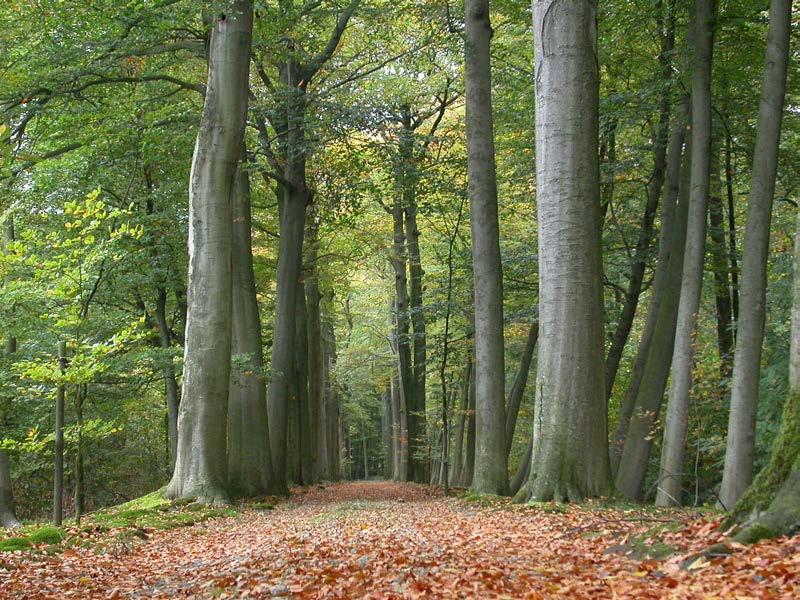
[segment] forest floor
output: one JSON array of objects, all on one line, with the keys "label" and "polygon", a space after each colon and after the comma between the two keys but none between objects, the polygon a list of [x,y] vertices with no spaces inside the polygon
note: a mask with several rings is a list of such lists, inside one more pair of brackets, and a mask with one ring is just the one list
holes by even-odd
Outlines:
[{"label": "forest floor", "polygon": [[722,539],[716,514],[591,505],[581,507],[548,505],[516,506],[503,499],[464,496],[448,498],[426,486],[383,482],[352,482],[298,489],[287,501],[243,509],[234,516],[218,516],[197,524],[163,531],[142,531],[142,538],[124,545],[67,549],[58,553],[0,552],[0,598],[236,598],[240,597],[343,598],[747,598],[800,597],[800,536],[733,548],[732,556],[697,560],[688,569],[680,567],[686,557]]}]

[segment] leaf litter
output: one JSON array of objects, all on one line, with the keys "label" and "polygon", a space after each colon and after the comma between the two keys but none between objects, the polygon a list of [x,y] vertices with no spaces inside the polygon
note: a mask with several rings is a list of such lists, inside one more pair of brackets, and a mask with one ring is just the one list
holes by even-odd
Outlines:
[{"label": "leaf litter", "polygon": [[731,555],[698,559],[685,568],[685,559],[725,539],[718,527],[721,515],[685,511],[611,507],[590,503],[582,506],[514,505],[504,498],[482,498],[477,501],[443,496],[439,490],[420,485],[385,482],[348,482],[294,489],[292,496],[268,511],[246,506],[237,516],[219,516],[192,527],[152,531],[122,552],[107,552],[103,546],[70,549],[50,556],[21,551],[0,553],[0,598],[118,598],[478,598],[800,598],[800,536],[766,541],[751,546],[731,545]]}]

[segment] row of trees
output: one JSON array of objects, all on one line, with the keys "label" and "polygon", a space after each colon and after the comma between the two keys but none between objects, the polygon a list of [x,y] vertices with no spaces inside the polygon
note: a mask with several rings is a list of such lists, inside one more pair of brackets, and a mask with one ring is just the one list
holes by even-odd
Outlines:
[{"label": "row of trees", "polygon": [[[779,158],[792,14],[789,0],[773,0],[768,13],[732,2],[660,0],[641,7],[539,1],[533,3],[533,44],[527,31],[531,16],[511,3],[466,0],[462,19],[450,4],[296,3],[211,2],[200,11],[169,1],[125,8],[10,4],[20,23],[1,38],[8,57],[3,88],[5,219],[19,231],[7,235],[4,269],[8,328],[22,345],[7,352],[4,448],[20,458],[19,467],[45,473],[53,428],[48,398],[65,384],[75,400],[65,433],[77,505],[84,492],[86,446],[99,452],[90,462],[98,483],[113,447],[130,456],[138,431],[147,431],[145,449],[165,456],[143,487],[172,472],[168,495],[224,503],[233,497],[286,492],[288,484],[378,473],[401,480],[470,486],[480,493],[515,494],[521,500],[575,500],[618,492],[638,500],[656,490],[659,505],[683,503],[688,464],[694,458],[696,497],[713,495],[715,459],[725,463],[719,504],[766,507],[791,470],[798,449],[791,391],[784,400],[788,329],[764,327],[789,312],[788,245],[778,260],[768,250],[792,220],[771,221],[777,180],[788,198],[795,178]],[[757,415],[764,347],[776,367],[767,415]],[[43,40],[37,57],[23,38],[24,24],[38,18],[59,47]],[[13,521],[7,453],[0,453],[0,486],[7,523]],[[777,439],[771,464],[747,494],[754,473],[770,454],[755,444]],[[745,35],[760,58],[732,55],[732,39]],[[53,354],[57,339],[69,340],[69,364],[62,373]],[[781,291],[772,308],[765,300],[769,272]],[[762,76],[760,107],[756,112],[749,89]],[[536,386],[525,386],[536,353]],[[191,160],[191,122],[200,123]],[[57,237],[37,251],[40,232]],[[739,189],[749,189],[746,205],[735,198]],[[74,272],[71,288],[56,278]],[[669,386],[662,438],[662,401]],[[736,241],[745,222],[742,254]],[[794,127],[782,139],[794,144]],[[702,284],[707,269],[715,285]]]}]

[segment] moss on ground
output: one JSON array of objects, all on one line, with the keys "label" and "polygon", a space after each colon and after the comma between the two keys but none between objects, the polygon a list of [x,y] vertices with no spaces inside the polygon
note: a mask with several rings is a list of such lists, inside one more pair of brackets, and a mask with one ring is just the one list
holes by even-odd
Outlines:
[{"label": "moss on ground", "polygon": [[25,551],[51,553],[74,547],[94,547],[101,552],[141,539],[146,539],[149,532],[190,526],[218,517],[229,517],[238,515],[240,510],[233,507],[220,507],[201,504],[188,500],[172,501],[165,499],[163,489],[114,507],[100,510],[85,516],[80,527],[68,523],[65,527],[59,528],[47,525],[35,524],[12,530],[0,530],[0,552]]}]

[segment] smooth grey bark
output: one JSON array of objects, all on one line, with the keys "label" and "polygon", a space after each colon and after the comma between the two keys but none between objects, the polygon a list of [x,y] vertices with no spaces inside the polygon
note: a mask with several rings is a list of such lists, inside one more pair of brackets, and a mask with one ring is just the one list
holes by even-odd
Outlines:
[{"label": "smooth grey bark", "polygon": [[394,341],[398,372],[397,383],[403,409],[406,452],[407,466],[403,467],[406,480],[414,480],[415,456],[417,449],[417,432],[415,428],[416,419],[414,413],[416,409],[415,395],[416,387],[413,373],[412,354],[410,339],[409,299],[407,277],[407,258],[405,244],[404,213],[401,195],[397,195],[392,206],[393,230],[393,251],[391,261],[395,276],[394,327]]},{"label": "smooth grey bark", "polygon": [[0,527],[7,528],[13,528],[17,527],[21,524],[15,515],[12,491],[12,482],[10,474],[8,453],[4,450],[0,450]]},{"label": "smooth grey bark", "polygon": [[533,447],[533,441],[531,437],[531,441],[527,446],[526,451],[514,477],[512,480],[510,485],[512,494],[517,494],[529,476],[530,471]]},{"label": "smooth grey bark", "polygon": [[[360,0],[351,0],[348,6],[340,13],[330,37],[322,51],[304,60],[301,48],[291,39],[284,39],[288,56],[279,66],[281,87],[275,97],[278,104],[274,126],[277,132],[279,152],[283,170],[279,177],[283,194],[280,203],[280,237],[277,272],[275,317],[268,392],[268,405],[271,451],[274,478],[281,491],[287,493],[286,480],[288,412],[295,354],[294,347],[296,336],[294,318],[303,244],[306,210],[311,194],[307,184],[306,167],[312,145],[306,134],[305,122],[309,99],[307,92],[308,86],[324,64],[333,56],[351,17],[358,7]],[[272,154],[267,131],[259,126],[263,145],[268,155]],[[338,474],[330,473],[334,479]]]},{"label": "smooth grey bark", "polygon": [[795,534],[800,528],[800,212],[797,214],[794,250],[794,276],[792,288],[792,298],[788,394],[784,404],[781,427],[773,445],[770,463],[761,471],[737,503],[728,521],[744,523],[745,527],[733,539],[742,542],[753,542],[765,537],[772,537]]},{"label": "smooth grey bark", "polygon": [[469,407],[469,397],[470,381],[472,377],[472,365],[471,354],[468,353],[463,378],[460,397],[460,404],[459,409],[456,415],[455,436],[454,443],[451,450],[452,462],[450,480],[450,484],[454,486],[460,486],[462,482],[464,435],[467,416],[467,412]]},{"label": "smooth grey bark", "polygon": [[739,318],[739,278],[738,255],[736,237],[736,230],[734,196],[734,171],[732,161],[732,141],[730,132],[726,129],[725,134],[725,172],[727,199],[727,210],[729,254],[734,330],[734,338],[735,336],[735,328]]},{"label": "smooth grey bark", "polygon": [[168,498],[194,498],[207,503],[228,502],[226,437],[231,345],[231,199],[235,175],[241,151],[248,103],[248,80],[253,18],[252,0],[232,0],[230,12],[216,18],[213,24],[208,52],[209,68],[206,96],[193,159],[190,179],[189,268],[187,296],[188,308],[182,394],[178,420],[178,452],[173,477],[165,492]]},{"label": "smooth grey bark", "polygon": [[504,380],[503,299],[502,267],[500,252],[491,86],[490,42],[493,33],[490,23],[489,0],[465,0],[465,47],[467,166],[468,194],[471,210],[472,248],[474,279],[476,412],[476,441],[473,489],[480,493],[505,495],[509,494],[505,432]]},{"label": "smooth grey bark", "polygon": [[230,377],[228,419],[228,474],[229,488],[232,494],[249,497],[273,492],[269,439],[260,315],[253,266],[251,226],[251,198],[249,173],[241,164],[235,177],[232,205],[232,356],[246,359],[246,364],[237,369],[232,369]]},{"label": "smooth grey bark", "polygon": [[[163,375],[165,384],[166,396],[168,436],[170,451],[170,463],[173,470],[177,455],[178,433],[177,425],[180,400],[180,394],[175,372],[174,361],[171,355],[167,355],[164,359]],[[165,287],[158,287],[155,311],[156,323],[159,335],[160,348],[167,354],[169,353],[172,345],[171,340],[171,330],[168,324],[166,314],[167,293]]]},{"label": "smooth grey bark", "polygon": [[539,329],[538,319],[530,324],[525,347],[521,356],[519,365],[507,399],[505,430],[506,446],[506,456],[510,453],[519,412],[527,383],[535,347],[538,339]]},{"label": "smooth grey bark", "polygon": [[393,423],[393,446],[394,450],[393,469],[393,479],[396,481],[405,481],[407,469],[407,432],[405,426],[405,415],[402,405],[402,400],[400,394],[400,387],[397,375],[393,375],[390,382],[391,390],[392,411]]},{"label": "smooth grey bark", "polygon": [[[64,426],[65,404],[65,384],[61,381],[57,386],[55,411],[54,452],[54,485],[53,508],[53,522],[55,526],[60,527],[63,520],[63,490],[64,468]],[[67,366],[66,355],[66,341],[61,341],[58,345],[58,359],[60,372],[63,376]]]},{"label": "smooth grey bark", "polygon": [[392,431],[393,422],[392,417],[391,394],[391,386],[389,383],[382,395],[382,405],[381,424],[382,438],[384,453],[383,477],[387,480],[393,480],[394,445]]},{"label": "smooth grey bark", "polygon": [[[672,309],[662,317],[661,308],[669,288],[673,302],[672,307],[677,308],[677,293],[679,289],[685,239],[685,220],[688,195],[688,164],[681,170],[688,113],[688,99],[684,98],[676,104],[669,137],[663,199],[660,216],[660,228],[658,252],[648,311],[628,385],[619,410],[610,448],[612,474],[616,477],[634,409],[640,401],[638,397],[645,370],[648,364],[658,322],[663,318],[667,319],[659,332],[667,337],[658,340],[659,348],[655,349],[655,354],[664,353],[657,361],[661,369],[647,373],[651,379],[658,373],[663,373],[663,383],[656,387],[662,397],[671,360],[676,310]],[[683,191],[681,210],[677,211],[679,194]],[[686,180],[681,181],[682,172]]]},{"label": "smooth grey bark", "polygon": [[667,175],[668,147],[670,135],[672,62],[675,38],[675,0],[669,0],[667,8],[667,24],[665,29],[663,22],[661,2],[657,5],[659,30],[663,31],[659,56],[661,92],[658,123],[653,136],[654,156],[652,173],[647,189],[647,197],[635,250],[628,277],[623,306],[606,360],[606,400],[610,399],[623,353],[631,331],[641,295],[646,267],[652,243],[655,218]]},{"label": "smooth grey bark", "polygon": [[[405,217],[404,223],[410,281],[409,292],[409,301],[410,319],[413,330],[413,380],[415,385],[414,392],[414,429],[417,439],[423,439],[425,435],[427,351],[425,316],[423,304],[423,286],[422,282],[424,273],[421,263],[419,244],[419,238],[420,234],[417,223],[417,215],[416,200],[412,198],[405,201],[404,206]],[[412,457],[415,463],[413,468],[416,480],[419,482],[425,471],[425,461]]]},{"label": "smooth grey bark", "polygon": [[426,382],[427,356],[426,328],[423,304],[423,277],[424,273],[421,262],[419,243],[420,233],[417,222],[417,184],[419,179],[415,162],[415,128],[421,124],[422,118],[415,123],[411,115],[410,106],[404,105],[400,112],[401,125],[398,148],[399,160],[397,177],[402,209],[403,227],[404,257],[408,272],[407,285],[409,319],[413,332],[411,346],[413,358],[412,374],[413,392],[408,397],[413,403],[408,415],[411,438],[411,471],[415,480],[421,482],[425,479],[426,461],[420,456],[419,447],[425,436]]},{"label": "smooth grey bark", "polygon": [[791,0],[771,0],[766,58],[763,76],[747,218],[745,233],[740,294],[739,320],[737,333],[725,463],[720,498],[721,503],[727,507],[732,507],[751,483],[753,475],[756,415],[759,397],[760,364],[763,344],[770,228],[785,93],[791,19]]},{"label": "smooth grey bark", "polygon": [[328,438],[327,442],[329,463],[328,468],[331,479],[336,480],[341,477],[341,440],[342,422],[341,418],[338,391],[334,376],[337,359],[335,334],[333,323],[326,318],[323,322],[323,346],[325,407]]},{"label": "smooth grey bark", "polygon": [[[294,374],[296,333],[295,316],[305,223],[306,207],[310,193],[306,184],[306,160],[304,142],[305,88],[301,86],[287,92],[287,111],[290,125],[286,134],[287,153],[284,176],[289,185],[283,186],[283,197],[279,200],[280,222],[280,235],[278,256],[275,315],[268,398],[268,415],[273,473],[280,493],[288,492],[286,485],[286,465],[289,458],[287,450],[287,433],[289,425],[289,404],[291,400],[291,387]],[[293,73],[293,64],[290,60],[282,79],[291,82],[298,78]]]},{"label": "smooth grey bark", "polygon": [[476,377],[475,368],[473,365],[472,372],[472,376],[469,381],[468,396],[466,444],[464,452],[464,458],[461,477],[461,487],[471,487],[474,475],[475,465],[476,443]]},{"label": "smooth grey bark", "polygon": [[596,4],[591,0],[580,0],[567,3],[556,0],[536,0],[533,6],[535,43],[537,203],[539,234],[539,318],[540,328],[531,474],[516,498],[522,501],[577,501],[583,498],[607,495],[611,490],[607,438],[603,356],[604,350],[598,147],[599,78],[596,49]]},{"label": "smooth grey bark", "polygon": [[[671,225],[666,225],[672,229],[669,255],[663,259],[667,265],[663,289],[655,317],[652,335],[643,364],[640,384],[630,410],[629,425],[624,431],[616,430],[622,445],[615,482],[617,492],[630,498],[639,499],[643,492],[643,486],[648,469],[652,444],[663,401],[672,361],[683,270],[689,208],[691,164],[691,142],[688,143],[683,155],[677,206],[671,190],[665,198],[665,210],[671,204],[674,217]],[[680,157],[680,147],[671,149]],[[670,159],[671,170],[675,166],[672,155]]]},{"label": "smooth grey bark", "polygon": [[691,185],[685,252],[671,373],[671,382],[667,415],[665,424],[656,504],[660,506],[681,505],[683,470],[692,378],[696,321],[700,304],[706,237],[706,218],[709,184],[711,140],[711,81],[714,23],[716,8],[714,0],[696,0],[694,26],[694,60],[692,72],[691,101],[692,128]]},{"label": "smooth grey bark", "polygon": [[328,479],[327,466],[327,451],[323,387],[322,333],[320,311],[321,296],[317,269],[318,241],[318,221],[311,204],[307,217],[306,244],[307,244],[306,271],[304,282],[307,311],[308,377],[309,404],[311,412],[312,434],[315,440],[314,445],[315,459],[313,479]]},{"label": "smooth grey bark", "polygon": [[314,447],[315,441],[311,423],[311,410],[308,389],[309,374],[308,369],[308,344],[307,311],[303,280],[297,282],[295,325],[296,330],[295,349],[295,387],[297,396],[299,435],[299,452],[300,482],[305,485],[314,482],[314,477],[316,452]]}]

